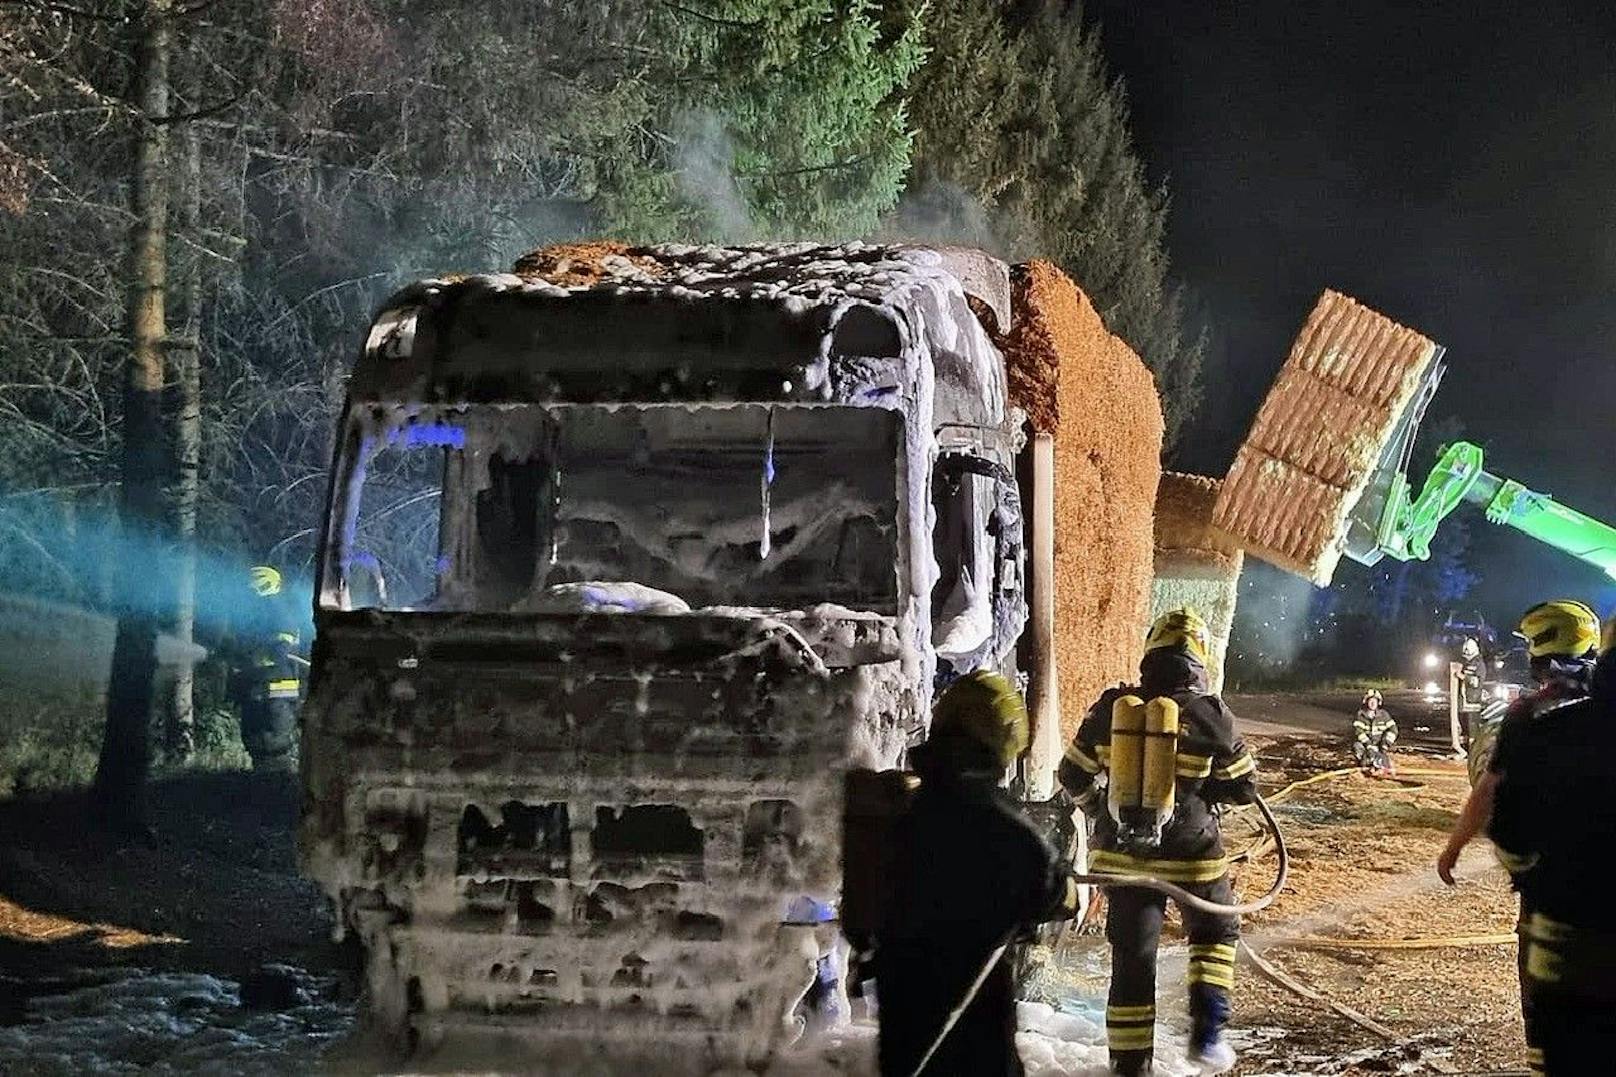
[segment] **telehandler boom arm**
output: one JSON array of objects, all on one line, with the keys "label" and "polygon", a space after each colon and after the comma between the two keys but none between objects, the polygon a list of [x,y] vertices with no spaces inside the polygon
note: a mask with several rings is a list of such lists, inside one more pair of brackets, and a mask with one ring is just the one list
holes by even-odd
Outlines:
[{"label": "telehandler boom arm", "polygon": [[1403,473],[1396,475],[1380,518],[1374,553],[1364,557],[1349,550],[1356,559],[1372,565],[1383,554],[1402,560],[1429,559],[1431,541],[1442,521],[1463,502],[1479,506],[1490,523],[1511,527],[1602,570],[1616,579],[1616,528],[1562,504],[1511,479],[1501,478],[1485,469],[1483,448],[1468,442],[1457,442],[1444,450],[1417,497],[1410,497],[1411,487]]}]

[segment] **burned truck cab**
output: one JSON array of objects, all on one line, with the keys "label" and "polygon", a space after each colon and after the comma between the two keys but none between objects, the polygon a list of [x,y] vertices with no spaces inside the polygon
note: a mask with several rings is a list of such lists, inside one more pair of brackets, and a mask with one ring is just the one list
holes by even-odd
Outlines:
[{"label": "burned truck cab", "polygon": [[599,248],[585,261],[536,255],[510,274],[423,281],[395,295],[376,319],[349,381],[325,522],[310,690],[303,721],[303,857],[367,952],[370,1011],[384,1026],[428,1043],[488,1031],[544,1051],[654,1057],[667,1073],[766,1059],[812,969],[801,935],[781,923],[788,902],[805,894],[833,901],[839,891],[843,776],[850,767],[893,767],[923,729],[936,683],[973,667],[1009,668],[1024,618],[1020,508],[1013,474],[1019,426],[1007,407],[1003,364],[946,254],[922,248]]}]

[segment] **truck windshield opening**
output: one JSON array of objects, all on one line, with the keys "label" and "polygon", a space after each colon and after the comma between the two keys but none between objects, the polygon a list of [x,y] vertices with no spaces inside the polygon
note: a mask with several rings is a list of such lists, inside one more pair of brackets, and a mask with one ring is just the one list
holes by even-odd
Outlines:
[{"label": "truck windshield opening", "polygon": [[517,405],[424,407],[362,405],[351,410],[339,467],[321,601],[327,608],[558,613],[567,601],[579,610],[656,611],[725,606],[790,610],[828,603],[886,615],[897,612],[898,489],[902,433],[899,415],[886,409],[811,405]]}]

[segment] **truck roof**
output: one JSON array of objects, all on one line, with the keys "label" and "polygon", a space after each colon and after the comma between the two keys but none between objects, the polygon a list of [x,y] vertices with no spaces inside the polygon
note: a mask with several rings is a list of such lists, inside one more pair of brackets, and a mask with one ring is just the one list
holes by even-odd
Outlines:
[{"label": "truck roof", "polygon": [[434,278],[409,285],[389,299],[376,319],[349,383],[351,399],[386,403],[752,401],[860,404],[900,408],[902,398],[932,395],[934,387],[953,401],[937,400],[938,421],[993,423],[1003,420],[1005,402],[1003,361],[967,297],[967,282],[984,318],[1007,322],[1008,269],[978,252],[907,246],[783,244],[730,247],[672,245],[639,247],[605,243],[540,249],[518,261],[512,273]]}]

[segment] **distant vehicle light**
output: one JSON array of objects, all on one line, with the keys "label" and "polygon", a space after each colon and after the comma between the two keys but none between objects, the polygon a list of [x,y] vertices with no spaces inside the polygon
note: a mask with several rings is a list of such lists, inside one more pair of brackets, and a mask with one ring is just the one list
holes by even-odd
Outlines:
[{"label": "distant vehicle light", "polygon": [[1428,653],[1424,659],[1424,667],[1428,669],[1434,669],[1438,667],[1440,663],[1440,659],[1438,655],[1434,653]]},{"label": "distant vehicle light", "polygon": [[1427,696],[1438,696],[1442,693],[1438,682],[1432,681],[1426,684],[1424,690]]}]

